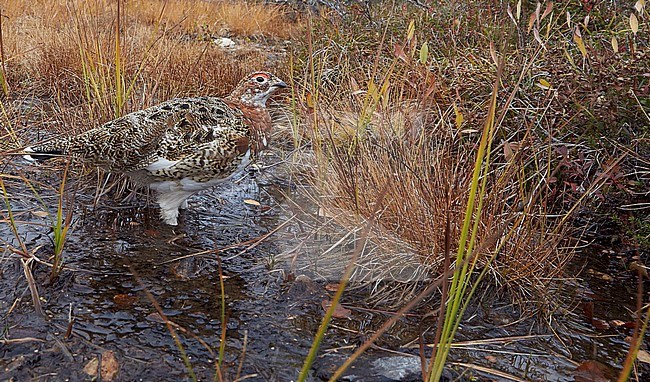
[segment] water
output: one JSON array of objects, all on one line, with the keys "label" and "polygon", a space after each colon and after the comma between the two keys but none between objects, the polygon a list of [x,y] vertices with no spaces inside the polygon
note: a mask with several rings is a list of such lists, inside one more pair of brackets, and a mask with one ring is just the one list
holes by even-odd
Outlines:
[{"label": "water", "polygon": [[[332,289],[360,238],[359,233],[342,228],[299,190],[289,184],[286,177],[272,171],[225,185],[190,199],[190,209],[183,212],[179,228],[161,224],[156,207],[145,205],[142,195],[136,207],[126,208],[106,197],[93,209],[89,197],[77,197],[74,228],[65,245],[65,269],[55,282],[49,285],[49,268],[39,264],[31,264],[47,318],[36,316],[18,257],[5,250],[0,266],[0,303],[6,339],[26,341],[1,345],[0,380],[89,380],[83,366],[109,349],[115,352],[120,368],[117,380],[190,380],[180,350],[156,309],[156,304],[172,322],[198,380],[213,380],[222,331],[220,271],[224,280],[226,345],[222,371],[228,381],[246,375],[252,381],[295,381],[323,314],[322,304],[333,295]],[[624,340],[631,330],[622,328],[595,330],[579,309],[556,311],[552,317],[557,336],[535,318],[518,321],[518,310],[504,298],[486,294],[476,298],[458,335],[459,347],[453,351],[448,377],[459,377],[468,365],[475,365],[459,379],[488,378],[477,370],[478,365],[530,380],[573,381],[574,368],[584,360],[595,359],[613,369],[620,366],[627,350]],[[419,380],[418,335],[424,333],[425,344],[433,341],[435,317],[427,316],[426,305],[400,321],[348,373],[347,381]],[[346,295],[344,303],[351,311],[349,317],[335,318],[312,371],[311,380],[324,378],[397,309],[387,307],[406,298],[384,299],[384,305],[375,306],[367,288],[358,288]],[[6,180],[20,235],[41,260],[47,261],[52,248],[47,218],[31,212],[44,210],[31,191],[19,180]],[[630,319],[629,307],[634,307],[634,290],[623,289],[594,277],[564,293],[579,302],[599,296],[607,299],[607,310],[595,310],[603,320]],[[393,277],[403,295],[413,295],[426,280],[407,246],[390,245],[399,254],[406,273]],[[363,259],[369,272],[356,272],[357,284],[378,288],[385,284]],[[56,185],[57,173],[24,168],[41,180]],[[0,226],[0,237],[15,247],[19,245],[7,223]],[[52,191],[42,190],[45,203],[53,207],[57,201]],[[484,338],[511,338],[490,343],[472,342]],[[64,339],[71,315],[73,336]],[[369,246],[366,253],[378,255],[380,247]],[[507,380],[493,375],[490,380]]]}]

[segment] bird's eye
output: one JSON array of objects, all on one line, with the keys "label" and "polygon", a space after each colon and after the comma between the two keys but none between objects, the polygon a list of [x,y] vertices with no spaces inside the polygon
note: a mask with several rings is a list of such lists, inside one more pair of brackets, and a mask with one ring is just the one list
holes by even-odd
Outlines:
[{"label": "bird's eye", "polygon": [[255,80],[260,83],[264,82],[266,79],[266,78],[262,76],[257,76]]}]

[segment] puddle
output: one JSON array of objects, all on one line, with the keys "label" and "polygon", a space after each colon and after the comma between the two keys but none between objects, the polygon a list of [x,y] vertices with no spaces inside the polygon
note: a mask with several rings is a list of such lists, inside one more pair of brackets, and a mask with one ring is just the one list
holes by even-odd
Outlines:
[{"label": "puddle", "polygon": [[[92,209],[88,200],[77,200],[74,228],[65,246],[66,269],[53,285],[48,285],[48,269],[40,264],[33,267],[47,320],[35,315],[19,259],[5,251],[0,264],[0,299],[5,339],[27,341],[0,346],[0,380],[90,380],[82,368],[105,349],[114,351],[120,367],[118,380],[190,380],[179,349],[154,307],[153,298],[175,327],[198,380],[213,380],[222,329],[220,271],[224,274],[226,348],[222,369],[227,381],[246,375],[250,381],[290,381],[296,379],[323,313],[322,302],[332,297],[328,285],[338,281],[361,234],[340,228],[302,192],[266,172],[230,183],[190,199],[190,209],[183,212],[180,226],[174,229],[159,222],[157,209],[142,202],[135,208],[117,208],[110,200]],[[630,333],[629,329],[594,330],[581,313],[556,312],[553,325],[561,329],[556,337],[535,319],[520,321],[515,308],[493,296],[484,296],[474,304],[457,337],[459,345],[452,353],[448,378],[488,378],[475,369],[461,377],[464,365],[481,365],[529,380],[572,381],[575,367],[584,360],[595,359],[613,368],[620,367],[627,350],[624,340]],[[407,247],[389,242],[390,250],[369,244],[359,262],[355,285],[367,286],[347,294],[344,302],[351,312],[348,318],[335,318],[309,380],[325,378],[389,317],[390,308],[375,305],[367,290],[391,286],[401,291],[392,303],[402,302],[421,288],[426,277]],[[418,335],[424,331],[427,344],[433,341],[435,319],[422,310],[399,321],[346,375],[348,381],[419,380]],[[44,261],[52,249],[46,219],[27,212],[39,209],[39,201],[18,180],[6,181],[21,235],[28,249],[40,248],[36,254]],[[371,261],[379,255],[399,253],[400,272],[387,273]],[[634,308],[634,291],[616,290],[619,307]],[[1,224],[0,236],[14,246],[19,245],[7,224]],[[621,308],[605,319],[632,319],[629,312]],[[511,337],[510,341],[479,343],[470,340]],[[71,338],[64,338],[71,314],[74,321]],[[55,205],[52,192],[43,192],[47,204]],[[257,201],[260,205],[245,203],[246,199]],[[508,380],[492,375],[488,380]]]}]

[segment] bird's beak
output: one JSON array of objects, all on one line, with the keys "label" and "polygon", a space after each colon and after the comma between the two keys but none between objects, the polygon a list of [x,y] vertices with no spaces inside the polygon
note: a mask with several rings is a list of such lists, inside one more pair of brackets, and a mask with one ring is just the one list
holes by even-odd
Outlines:
[{"label": "bird's beak", "polygon": [[289,86],[283,81],[281,81],[274,84],[273,87],[276,87],[282,89],[286,88]]}]

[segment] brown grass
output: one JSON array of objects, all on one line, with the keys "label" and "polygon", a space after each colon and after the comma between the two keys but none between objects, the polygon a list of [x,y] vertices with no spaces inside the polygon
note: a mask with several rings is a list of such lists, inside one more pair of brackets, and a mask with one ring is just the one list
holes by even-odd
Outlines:
[{"label": "brown grass", "polygon": [[[627,19],[607,8],[590,11],[569,4],[556,5],[551,14],[535,16],[535,8],[524,8],[516,24],[501,5],[478,7],[463,1],[435,7],[435,18],[416,8],[369,7],[366,11],[339,16],[333,15],[312,22],[313,31],[296,55],[298,114],[303,114],[307,138],[317,155],[310,159],[318,201],[327,209],[349,210],[369,218],[380,190],[389,186],[378,224],[418,250],[423,265],[434,275],[441,271],[447,211],[451,212],[451,238],[459,238],[476,149],[496,71],[495,58],[503,56],[505,67],[498,99],[498,125],[477,237],[478,248],[496,232],[504,232],[496,245],[481,254],[482,263],[495,256],[489,270],[494,284],[512,291],[519,301],[538,301],[527,306],[547,309],[553,300],[548,288],[562,279],[564,266],[574,253],[568,240],[573,232],[570,213],[582,202],[598,203],[597,190],[604,184],[597,174],[612,171],[607,164],[594,168],[605,157],[612,162],[622,153],[603,151],[607,138],[596,143],[602,148],[591,152],[585,144],[575,144],[577,135],[600,131],[604,123],[616,121],[618,126],[645,118],[642,106],[612,109],[609,101],[595,101],[593,91],[616,74],[602,71],[620,60],[629,64],[616,70],[622,82],[645,94],[648,88],[639,54],[643,44],[634,44],[636,53],[622,51],[618,56],[600,42],[614,35],[624,36]],[[583,61],[579,46],[567,44],[564,36],[576,26],[565,22],[567,10],[579,22],[589,13],[598,25],[582,26],[587,46],[600,52]],[[635,104],[634,98],[622,90],[616,95],[623,106]],[[612,125],[608,137],[622,133]],[[541,31],[542,48],[532,29]],[[609,20],[612,31],[598,29]],[[534,20],[531,29],[527,30],[530,17]],[[594,34],[587,39],[585,29]],[[409,22],[415,26],[409,34]],[[636,39],[648,39],[639,33]],[[359,224],[353,218],[347,224]],[[423,53],[426,42],[429,54]]]},{"label": "brown grass", "polygon": [[[209,94],[220,95],[227,92],[248,72],[261,69],[271,69],[283,72],[281,60],[267,54],[302,29],[299,21],[285,8],[257,3],[173,0],[124,2],[121,15],[120,50],[119,55],[123,66],[125,89],[132,88],[131,96],[122,112],[132,111],[175,96],[194,94]],[[116,2],[102,0],[82,1],[46,0],[38,2],[11,1],[3,5],[4,25],[4,47],[7,58],[7,80],[14,98],[27,95],[55,99],[63,106],[76,105],[86,102],[102,122],[115,114],[110,102],[115,96],[115,48],[117,11]],[[84,60],[86,65],[91,65],[97,80],[103,82],[98,95],[87,95],[88,73],[84,71]],[[222,49],[212,42],[214,38],[229,36],[238,43],[237,49]]]}]

